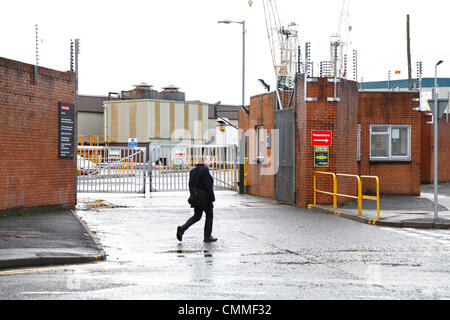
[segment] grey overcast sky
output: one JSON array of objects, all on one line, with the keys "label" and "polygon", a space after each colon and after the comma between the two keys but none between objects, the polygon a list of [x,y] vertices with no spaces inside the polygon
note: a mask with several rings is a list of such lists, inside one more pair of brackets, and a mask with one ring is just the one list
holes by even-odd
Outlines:
[{"label": "grey overcast sky", "polygon": [[[81,50],[80,61],[80,94],[99,95],[131,89],[133,85],[143,82],[151,84],[158,90],[167,85],[175,85],[185,92],[187,99],[213,103],[218,102],[237,105],[241,103],[241,74],[242,40],[241,25],[235,24],[228,25],[218,24],[218,20],[228,19],[237,21],[246,20],[247,26],[246,105],[250,97],[265,92],[256,79],[262,78],[274,87],[275,82],[265,23],[262,0],[254,0],[251,8],[246,0],[80,0],[76,1],[54,0],[2,0],[0,30],[0,56],[33,64],[35,42],[34,25],[38,23],[40,44],[40,66],[65,71],[69,69],[69,49],[70,39],[79,38]],[[450,46],[448,35],[448,22],[450,11],[450,0],[352,0],[350,10],[350,23],[352,27],[352,48],[358,50],[359,60],[359,80],[363,77],[365,81],[387,80],[388,71],[401,70],[401,75],[392,78],[407,78],[406,31],[406,15],[410,13],[413,74],[415,78],[415,62],[424,61],[424,77],[434,77],[434,64],[441,59],[446,61],[439,68],[439,77],[450,77]],[[305,41],[311,41],[313,62],[329,60],[329,36],[336,31],[341,8],[341,0],[277,0],[281,20],[286,24],[293,21],[299,25],[299,40],[303,48]]]}]

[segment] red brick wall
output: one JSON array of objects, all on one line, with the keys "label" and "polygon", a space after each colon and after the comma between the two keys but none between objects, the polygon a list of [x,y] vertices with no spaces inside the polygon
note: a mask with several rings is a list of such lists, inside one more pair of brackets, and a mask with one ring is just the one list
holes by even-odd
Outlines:
[{"label": "red brick wall", "polygon": [[[328,102],[327,98],[334,97],[334,83],[328,82],[328,78],[319,78],[317,82],[308,82],[308,97],[318,98],[318,102],[304,102],[304,82],[299,80],[297,101],[298,105],[297,118],[297,159],[296,172],[297,190],[296,194],[298,206],[305,207],[313,202],[313,177],[314,171],[321,171],[354,175],[358,174],[356,156],[358,90],[356,82],[342,80],[337,89],[337,96],[342,100],[338,102]],[[314,149],[311,145],[311,134],[312,130],[329,130],[333,132],[333,144],[330,150],[330,168],[314,168]],[[338,193],[352,195],[356,195],[356,179],[344,178],[338,178]],[[332,192],[333,188],[332,177],[319,175],[317,187],[321,190]],[[332,196],[318,194],[318,203],[332,203]],[[338,202],[350,201],[348,198],[339,198]]]},{"label": "red brick wall", "polygon": [[0,207],[0,211],[21,208],[29,208],[45,206],[58,206],[73,207],[75,203],[75,159],[58,159],[58,101],[75,104],[75,76],[70,73],[66,73],[39,67],[39,75],[38,84],[34,85],[34,66],[11,60],[0,58]]},{"label": "red brick wall", "polygon": [[[269,135],[275,127],[274,120],[275,93],[269,93],[267,94],[251,97],[249,109],[249,115],[244,114],[242,110],[239,111],[239,128],[245,131],[248,138],[247,151],[249,158],[248,180],[249,194],[262,197],[270,198],[274,198],[275,186],[275,175],[271,174],[266,174],[272,163],[261,164],[257,163],[257,156],[256,152],[257,140],[257,135],[256,128],[262,125]],[[272,156],[272,148],[267,148],[265,159],[269,160]],[[262,173],[264,169],[265,173]]]},{"label": "red brick wall", "polygon": [[[421,161],[421,182],[424,184],[429,184],[434,183],[434,151],[433,147],[434,143],[434,128],[433,124],[427,124],[432,118],[426,115],[428,112],[422,112],[422,130]],[[441,121],[438,128],[439,128],[438,137],[439,138],[438,145],[439,156],[438,161],[438,174],[439,182],[445,182],[450,181],[450,118],[447,123],[445,114],[444,117]]]},{"label": "red brick wall", "polygon": [[[299,80],[297,90],[296,141],[296,202],[298,206],[305,207],[313,202],[313,174],[314,170],[344,174],[378,176],[380,180],[380,193],[387,195],[419,195],[421,182],[432,178],[432,126],[425,124],[426,119],[424,113],[412,110],[418,105],[412,100],[418,97],[418,93],[404,92],[358,92],[356,82],[343,80],[338,86],[337,94],[341,102],[327,102],[327,97],[333,97],[333,83],[324,78],[319,78],[317,82],[308,82],[308,97],[316,97],[319,101],[305,103],[304,98],[304,82]],[[250,156],[249,177],[250,194],[274,199],[275,187],[275,176],[261,176],[262,164],[256,164],[256,132],[251,130],[261,125],[270,130],[274,128],[274,93],[252,97],[249,108],[250,116],[239,111],[239,128],[250,133],[248,151]],[[370,124],[386,124],[411,125],[411,161],[370,161]],[[330,168],[314,168],[314,149],[311,145],[311,130],[331,130],[333,134],[333,144],[330,150]],[[450,123],[445,123],[445,118],[439,127],[440,140],[439,147],[440,153],[439,174],[441,182],[450,180]],[[356,178],[339,177],[338,182],[338,193],[352,195],[357,195]],[[332,178],[327,176],[319,176],[318,189],[332,192]],[[361,160],[357,162],[357,124],[361,124]],[[371,180],[364,180],[364,194],[374,193],[376,184]],[[318,203],[332,204],[332,196],[318,194]],[[337,202],[354,201],[350,198],[340,197]],[[271,155],[270,148],[267,155]]]},{"label": "red brick wall", "polygon": [[[422,126],[421,112],[412,110],[417,106],[417,102],[412,102],[413,98],[418,98],[418,93],[400,92],[360,92],[359,97],[359,103],[358,116],[361,127],[361,159],[359,163],[359,169],[360,175],[378,176],[380,180],[380,193],[391,195],[420,195],[421,136]],[[370,124],[386,124],[411,125],[411,161],[370,161]],[[370,182],[362,184],[365,187],[363,191],[372,193],[376,192],[375,183]]]}]

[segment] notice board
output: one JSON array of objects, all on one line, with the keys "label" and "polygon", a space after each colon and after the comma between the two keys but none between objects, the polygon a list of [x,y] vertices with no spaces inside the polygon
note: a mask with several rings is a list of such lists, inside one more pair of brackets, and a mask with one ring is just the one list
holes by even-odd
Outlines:
[{"label": "notice board", "polygon": [[59,102],[59,108],[58,106],[59,116],[59,128],[58,132],[59,136],[58,143],[58,158],[74,158],[75,142],[75,106],[72,104],[61,102]]},{"label": "notice board", "polygon": [[329,147],[314,147],[314,167],[319,168],[328,168],[329,166],[330,155],[329,154]]}]

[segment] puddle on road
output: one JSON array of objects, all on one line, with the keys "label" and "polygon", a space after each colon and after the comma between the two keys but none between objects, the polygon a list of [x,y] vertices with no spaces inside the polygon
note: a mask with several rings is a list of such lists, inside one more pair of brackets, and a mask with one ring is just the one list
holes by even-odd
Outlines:
[{"label": "puddle on road", "polygon": [[212,252],[210,252],[206,250],[171,250],[167,251],[159,252],[161,254],[173,253],[181,255],[188,254],[195,254],[199,253],[204,254],[205,257],[213,257],[211,253]]},{"label": "puddle on road", "polygon": [[301,255],[300,253],[291,251],[289,250],[282,250],[284,251],[270,252],[258,253],[242,254],[242,256],[269,256],[286,255]]},{"label": "puddle on road", "polygon": [[123,205],[119,205],[110,203],[104,200],[102,200],[80,199],[75,209],[87,211],[111,208],[128,208],[127,206]]},{"label": "puddle on road", "polygon": [[13,231],[0,231],[0,238],[38,238],[39,236],[39,234],[35,232],[31,232]]}]

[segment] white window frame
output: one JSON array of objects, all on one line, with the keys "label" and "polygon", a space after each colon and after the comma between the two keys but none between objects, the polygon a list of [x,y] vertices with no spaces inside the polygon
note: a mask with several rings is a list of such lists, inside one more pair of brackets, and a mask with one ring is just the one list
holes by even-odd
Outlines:
[{"label": "white window frame", "polygon": [[[377,124],[373,125],[370,125],[369,150],[370,157],[370,161],[411,161],[411,125],[388,125]],[[392,128],[408,128],[407,133],[408,134],[407,141],[407,156],[392,156]],[[388,157],[376,157],[372,156],[372,147],[371,149],[372,141],[372,135],[388,135]],[[388,133],[382,133],[372,132],[373,128],[377,128],[378,127],[388,127]]]}]

